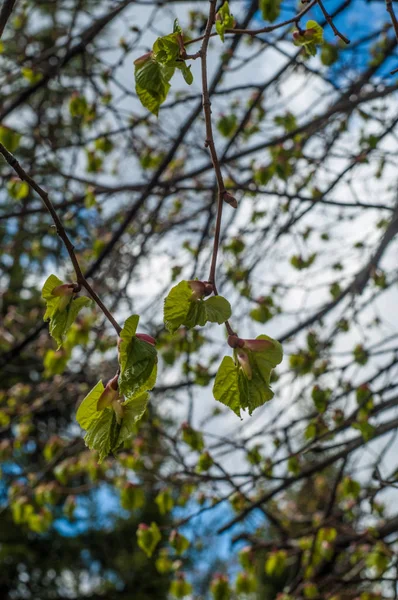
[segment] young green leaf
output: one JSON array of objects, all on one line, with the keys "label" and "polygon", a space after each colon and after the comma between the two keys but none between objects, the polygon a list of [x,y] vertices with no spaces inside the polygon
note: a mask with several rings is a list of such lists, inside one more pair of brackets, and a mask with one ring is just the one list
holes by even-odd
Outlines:
[{"label": "young green leaf", "polygon": [[226,0],[219,10],[216,15],[216,30],[220,37],[223,43],[225,38],[225,32],[227,29],[231,29],[235,26],[235,21],[233,16],[230,12],[229,4]]},{"label": "young green leaf", "polygon": [[273,393],[270,387],[271,370],[281,362],[283,355],[281,345],[275,340],[264,335],[260,335],[256,340],[242,340],[244,345],[234,349],[234,360],[230,357],[224,357],[216,376],[213,391],[214,398],[230,408],[239,416],[241,410],[248,409],[250,415],[258,407],[262,405],[273,397]]},{"label": "young green leaf", "polygon": [[80,426],[87,431],[84,439],[87,446],[91,449],[99,452],[99,462],[102,462],[111,452],[114,453],[121,447],[123,443],[135,433],[135,426],[137,422],[143,415],[146,409],[149,396],[147,392],[134,396],[123,403],[118,403],[119,409],[116,414],[115,407],[97,410],[99,400],[105,389],[101,380],[89,393],[82,402],[77,411],[76,418]]},{"label": "young green leaf", "polygon": [[157,38],[153,46],[152,52],[141,57],[135,61],[135,73],[136,91],[139,98],[144,107],[157,116],[161,105],[166,100],[170,87],[170,81],[174,74],[176,68],[180,69],[187,84],[191,85],[193,81],[193,77],[190,68],[180,56],[181,49],[179,41],[183,32],[176,21],[174,27],[174,33]]},{"label": "young green leaf", "polygon": [[9,152],[14,153],[19,146],[21,135],[14,130],[4,125],[0,125],[0,141],[6,148]]},{"label": "young green leaf", "polygon": [[76,415],[76,419],[79,424],[83,429],[88,430],[92,422],[99,418],[102,411],[97,411],[97,404],[100,397],[104,391],[104,386],[101,380],[96,385],[87,395],[83,400],[80,405],[77,411]]},{"label": "young green leaf", "polygon": [[270,22],[274,22],[278,17],[280,13],[281,0],[260,0],[259,5],[260,10],[262,11],[262,15],[263,19]]},{"label": "young green leaf", "polygon": [[149,57],[144,64],[136,64],[135,71],[136,92],[143,106],[152,113],[157,116],[161,105],[166,99],[170,88],[169,82],[174,74],[175,69],[163,65]]},{"label": "young green leaf", "polygon": [[165,488],[158,493],[155,499],[155,503],[157,504],[160,514],[163,515],[170,513],[174,506],[174,502],[172,494],[169,488]]},{"label": "young green leaf", "polygon": [[157,353],[154,345],[137,337],[136,330],[139,319],[138,315],[133,315],[127,319],[123,328],[120,334],[119,351],[119,361],[121,370],[119,380],[119,388],[120,392],[128,400],[140,393],[152,388],[156,382],[157,368]]},{"label": "young green leaf", "polygon": [[230,356],[225,356],[217,372],[213,389],[214,398],[227,406],[239,416],[241,407],[238,383],[238,371],[234,361]]},{"label": "young green leaf", "polygon": [[215,323],[222,324],[230,318],[232,313],[230,303],[224,297],[220,296],[212,296],[203,302],[205,308],[206,320]]},{"label": "young green leaf", "polygon": [[98,451],[99,455],[98,462],[101,463],[115,447],[118,436],[119,435],[120,427],[117,422],[116,416],[113,410],[108,408],[100,412],[100,416],[91,423],[84,438],[86,446],[92,450]]},{"label": "young green leaf", "polygon": [[[164,321],[166,328],[171,332],[175,332],[182,324],[188,328],[192,328],[198,325],[203,326],[208,322],[212,322],[222,324],[230,318],[232,312],[229,302],[224,298],[220,296],[214,296],[205,300],[203,299],[205,292],[203,283],[198,281],[182,281],[172,288],[165,300],[164,307]],[[203,291],[201,293],[201,287],[203,287]]]},{"label": "young green leaf", "polygon": [[64,284],[54,275],[50,275],[43,286],[42,296],[46,303],[46,311],[43,317],[44,321],[50,321],[49,329],[50,335],[54,338],[57,343],[57,350],[61,347],[68,331],[72,325],[81,309],[92,304],[91,300],[87,297],[74,298],[73,284]]},{"label": "young green leaf", "polygon": [[310,20],[306,24],[306,29],[303,31],[299,31],[298,29],[293,32],[293,41],[294,45],[299,46],[303,46],[307,55],[310,56],[316,56],[316,46],[323,45],[323,29],[316,21]]},{"label": "young green leaf", "polygon": [[143,523],[138,526],[137,535],[138,546],[142,549],[149,558],[151,557],[153,553],[161,539],[161,535],[158,527],[156,523],[152,521],[150,527]]},{"label": "young green leaf", "polygon": [[148,391],[134,396],[125,401],[122,405],[124,410],[124,415],[122,419],[118,440],[117,441],[119,446],[122,444],[134,434],[136,430],[136,424],[143,416],[147,407],[149,396]]}]

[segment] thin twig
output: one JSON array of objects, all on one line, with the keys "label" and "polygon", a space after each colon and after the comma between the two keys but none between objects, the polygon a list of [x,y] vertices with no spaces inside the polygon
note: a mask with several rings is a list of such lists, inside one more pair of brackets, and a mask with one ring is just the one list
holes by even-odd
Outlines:
[{"label": "thin twig", "polygon": [[[313,7],[318,3],[318,0],[311,0],[298,14],[291,18],[279,23],[273,25],[267,26],[257,29],[249,30],[251,29],[238,29],[240,28],[226,29],[224,34],[237,34],[241,35],[246,34],[253,36],[258,35],[264,33],[269,33],[281,28],[290,24],[295,24]],[[184,42],[185,47],[196,42],[204,40],[206,36],[206,32],[201,36]],[[215,32],[208,35],[207,34],[207,38],[215,37],[219,34]]]},{"label": "thin twig", "polygon": [[350,40],[340,32],[339,31],[334,24],[332,18],[328,12],[326,10],[323,4],[322,0],[318,0],[318,4],[325,18],[325,19],[333,31],[336,36],[338,37],[347,44],[349,44]]},{"label": "thin twig", "polygon": [[[209,280],[213,287],[214,295],[218,294],[216,283],[216,269],[220,238],[224,198],[226,191],[221,169],[216,150],[213,131],[211,115],[211,103],[208,85],[207,66],[207,51],[212,28],[215,20],[216,10],[216,0],[210,0],[210,10],[203,41],[200,51],[202,80],[203,108],[206,130],[206,139],[205,146],[209,148],[212,162],[217,182],[217,212],[214,239],[212,256],[210,269]],[[234,333],[228,321],[225,324],[229,335]]]},{"label": "thin twig", "polygon": [[14,170],[23,181],[27,182],[30,187],[39,195],[51,216],[55,224],[57,233],[63,242],[66,248],[74,268],[76,275],[77,283],[81,286],[85,288],[94,301],[99,307],[109,321],[113,326],[119,335],[121,328],[109,311],[87,281],[81,269],[74,251],[74,247],[66,232],[58,215],[46,191],[35,182],[22,167],[15,157],[0,143],[0,153],[6,161]]},{"label": "thin twig", "polygon": [[14,7],[16,0],[4,0],[0,10],[0,38],[1,38],[4,31],[6,25]]}]

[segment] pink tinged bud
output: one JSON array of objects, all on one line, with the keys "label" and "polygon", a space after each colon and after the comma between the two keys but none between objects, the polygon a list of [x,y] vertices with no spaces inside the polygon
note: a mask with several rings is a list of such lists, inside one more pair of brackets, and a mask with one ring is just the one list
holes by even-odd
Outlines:
[{"label": "pink tinged bud", "polygon": [[68,296],[72,296],[74,291],[75,285],[71,283],[72,284],[64,284],[57,286],[52,290],[51,294],[54,296],[59,297]]},{"label": "pink tinged bud", "polygon": [[138,67],[139,67],[146,63],[152,56],[152,51],[151,51],[147,53],[138,58],[134,61],[134,65]]},{"label": "pink tinged bud", "polygon": [[237,357],[241,368],[248,379],[251,380],[252,378],[252,371],[248,355],[243,351],[238,351],[237,353]]},{"label": "pink tinged bud", "polygon": [[120,425],[125,413],[124,407],[123,406],[119,401],[118,399],[112,401],[112,407],[115,413],[117,422]]},{"label": "pink tinged bud", "polygon": [[206,291],[206,287],[204,283],[200,281],[188,281],[189,286],[192,290],[192,299],[202,299],[205,295]]},{"label": "pink tinged bud", "polygon": [[244,340],[244,348],[255,352],[259,352],[267,350],[273,348],[273,344],[271,341],[262,339],[248,339]]},{"label": "pink tinged bud", "polygon": [[136,334],[136,337],[141,340],[150,344],[154,346],[156,345],[156,341],[152,336],[145,334]]},{"label": "pink tinged bud", "polygon": [[112,405],[113,402],[118,399],[119,395],[118,391],[117,382],[118,377],[116,376],[108,382],[104,390],[99,398],[97,402],[97,411],[101,411],[108,407]]},{"label": "pink tinged bud", "polygon": [[240,348],[244,347],[244,340],[243,340],[236,335],[229,335],[227,341],[227,342],[230,347],[234,349],[239,347]]},{"label": "pink tinged bud", "polygon": [[140,523],[138,526],[138,529],[142,531],[145,531],[149,529],[149,526],[148,525],[144,523]]},{"label": "pink tinged bud", "polygon": [[303,35],[300,31],[296,30],[293,33],[293,40],[297,42],[303,40]]}]

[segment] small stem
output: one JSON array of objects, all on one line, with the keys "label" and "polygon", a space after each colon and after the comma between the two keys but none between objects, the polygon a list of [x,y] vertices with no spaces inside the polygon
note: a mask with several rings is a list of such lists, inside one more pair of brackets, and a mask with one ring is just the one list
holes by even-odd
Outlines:
[{"label": "small stem", "polygon": [[[215,21],[216,9],[216,0],[210,0],[210,10],[202,45],[200,50],[202,81],[203,107],[206,130],[206,140],[205,144],[209,149],[213,166],[215,172],[217,183],[217,211],[213,249],[209,277],[208,281],[213,287],[214,295],[218,295],[216,283],[216,269],[220,238],[223,206],[224,202],[225,186],[219,161],[215,145],[214,138],[211,115],[211,104],[208,86],[207,67],[207,51],[212,28]],[[229,335],[235,335],[229,321],[225,321],[225,326]]]},{"label": "small stem", "polygon": [[206,130],[206,145],[209,149],[214,170],[216,176],[218,192],[217,205],[217,212],[213,250],[209,277],[209,281],[214,287],[215,295],[217,292],[215,281],[216,275],[216,267],[220,236],[222,218],[223,202],[223,198],[225,191],[225,187],[215,145],[212,125],[211,112],[211,104],[208,86],[207,65],[207,51],[212,28],[215,20],[216,8],[216,0],[210,0],[210,7],[209,16],[200,52],[201,62],[203,107]]},{"label": "small stem", "polygon": [[[335,35],[345,42],[346,44],[350,44],[350,40],[338,31],[333,22],[332,18],[328,12],[326,10],[323,4],[322,0],[317,0],[317,2],[325,18],[325,19],[333,31]],[[387,3],[388,0],[386,0]]]},{"label": "small stem", "polygon": [[[252,30],[248,29],[241,29],[237,28],[227,29],[225,31],[226,34],[237,34],[241,35],[246,34],[253,36],[264,33],[269,33],[274,31],[282,27],[286,26],[290,24],[294,24],[300,20],[310,9],[318,3],[318,0],[311,0],[296,16],[274,25],[267,26],[257,29]],[[206,33],[201,36],[188,41],[184,42],[185,47],[191,44],[204,40],[206,36]],[[210,33],[207,37],[209,38],[218,36],[218,33],[214,32],[215,33]]]},{"label": "small stem", "polygon": [[[398,21],[393,8],[392,1],[393,0],[386,0],[386,9],[390,17],[394,30],[396,38],[398,42]],[[396,74],[394,73],[398,72],[398,68],[397,68],[392,71],[391,70],[391,74]]]},{"label": "small stem", "polygon": [[4,0],[1,7],[0,14],[0,38],[1,38],[8,20],[10,17],[13,9],[16,2],[16,0]]},{"label": "small stem", "polygon": [[22,167],[15,157],[0,143],[0,153],[9,165],[17,173],[21,180],[26,181],[28,184],[41,198],[52,218],[56,227],[57,234],[63,242],[66,248],[75,271],[77,283],[85,288],[94,301],[99,307],[109,321],[113,326],[119,335],[121,328],[87,281],[81,269],[74,251],[74,247],[67,234],[57,213],[56,212],[47,192],[35,182]]}]

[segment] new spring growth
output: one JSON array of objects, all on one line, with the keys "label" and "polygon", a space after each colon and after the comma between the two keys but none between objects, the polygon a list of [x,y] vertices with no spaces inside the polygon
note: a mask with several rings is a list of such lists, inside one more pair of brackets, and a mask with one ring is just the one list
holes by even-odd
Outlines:
[{"label": "new spring growth", "polygon": [[148,61],[152,56],[152,51],[151,51],[147,53],[138,58],[134,61],[134,65],[137,67],[140,67]]},{"label": "new spring growth", "polygon": [[62,312],[68,305],[75,291],[76,286],[72,283],[68,283],[57,286],[53,289],[51,293],[53,296],[60,297],[60,301],[58,306],[58,310]]},{"label": "new spring growth", "polygon": [[229,335],[227,342],[230,347],[234,349],[236,358],[242,370],[248,379],[251,380],[253,375],[249,356],[246,350],[253,352],[261,352],[273,347],[272,341],[260,339],[243,339],[234,334],[235,335]]},{"label": "new spring growth", "polygon": [[192,290],[192,300],[197,300],[201,299],[206,296],[209,296],[213,291],[213,286],[209,283],[196,280],[192,280],[187,282]]},{"label": "new spring growth", "polygon": [[151,336],[147,334],[143,334],[137,333],[136,336],[137,338],[154,346],[156,345],[156,340]]},{"label": "new spring growth", "polygon": [[106,385],[105,389],[99,398],[97,404],[97,410],[99,411],[103,410],[108,407],[112,406],[114,402],[118,401],[119,396],[118,387],[118,375],[115,375]]},{"label": "new spring growth", "polygon": [[224,201],[231,206],[236,209],[238,206],[237,200],[236,199],[232,194],[227,191],[224,191],[223,198]]}]

